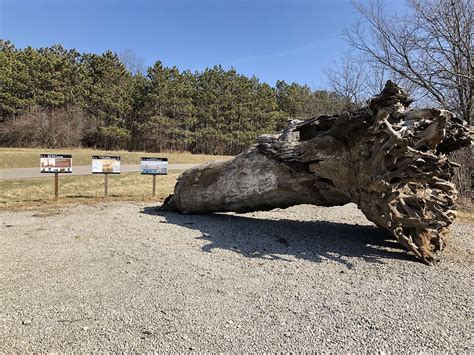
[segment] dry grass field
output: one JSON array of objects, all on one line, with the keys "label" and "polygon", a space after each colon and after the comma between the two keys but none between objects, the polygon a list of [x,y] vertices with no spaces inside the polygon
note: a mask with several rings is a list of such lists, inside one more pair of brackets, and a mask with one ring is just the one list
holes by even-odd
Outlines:
[{"label": "dry grass field", "polygon": [[[6,180],[0,181],[0,209],[46,208],[53,206],[75,204],[91,204],[104,201],[104,175],[86,175],[84,176],[59,176],[59,199],[56,203],[53,199],[54,195],[54,177],[47,178]],[[172,171],[168,176],[157,176],[156,196],[152,199],[152,177],[148,175],[141,175],[137,173],[126,173],[118,175],[109,175],[109,201],[161,201],[172,191],[180,171]]]},{"label": "dry grass field", "polygon": [[[104,175],[73,176],[61,175],[59,179],[59,201],[54,202],[54,176],[49,176],[41,178],[8,180],[0,180],[0,209],[46,208],[52,206],[75,204],[91,204],[104,201]],[[0,169],[15,168],[39,167],[39,154],[44,153],[56,153],[73,154],[73,166],[86,166],[91,164],[91,155],[120,155],[122,164],[140,164],[140,157],[147,156],[156,156],[167,157],[172,164],[201,163],[208,161],[228,159],[228,156],[196,155],[189,153],[157,153],[95,150],[91,149],[46,149],[14,148],[0,148]],[[119,175],[109,175],[109,201],[161,201],[172,191],[180,171],[172,171],[166,176],[157,176],[156,196],[152,199],[152,177],[135,173],[123,173]]]},{"label": "dry grass field", "polygon": [[470,209],[462,209],[457,212],[458,213],[457,218],[465,222],[472,223],[474,223],[474,212],[471,206]]},{"label": "dry grass field", "polygon": [[140,164],[140,157],[147,156],[154,156],[167,157],[171,163],[179,164],[182,163],[200,163],[212,160],[219,160],[228,159],[228,156],[208,155],[203,155],[187,153],[159,153],[139,152],[117,151],[108,151],[89,149],[74,148],[54,149],[49,149],[43,148],[39,149],[23,148],[0,148],[0,169],[13,168],[39,167],[39,155],[43,153],[55,153],[72,154],[73,158],[73,166],[80,166],[91,165],[91,155],[116,155],[121,156],[121,164]]}]

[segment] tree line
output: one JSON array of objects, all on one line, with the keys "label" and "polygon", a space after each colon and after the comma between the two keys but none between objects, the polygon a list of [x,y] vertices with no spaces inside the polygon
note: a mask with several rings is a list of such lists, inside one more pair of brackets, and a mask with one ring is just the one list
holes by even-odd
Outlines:
[{"label": "tree line", "polygon": [[278,80],[274,87],[260,81],[254,76],[250,77],[240,74],[234,69],[225,69],[219,65],[196,72],[165,66],[159,61],[145,70],[137,70],[136,61],[130,60],[130,56],[122,58],[111,50],[101,54],[83,53],[57,45],[45,48],[16,48],[10,41],[0,40],[0,146],[47,147],[51,148],[80,146],[104,149],[117,149],[159,151],[184,150],[196,153],[215,154],[236,154],[252,143],[258,134],[278,131],[286,125],[288,120],[338,112],[347,107],[348,100],[333,92],[325,90],[312,90],[307,86]]},{"label": "tree line", "polygon": [[198,72],[182,71],[175,67],[166,67],[159,60],[149,68],[143,68],[143,62],[130,51],[119,55],[110,51],[101,54],[81,53],[73,49],[68,50],[59,45],[36,49],[29,47],[19,50],[11,42],[0,39],[0,145],[48,147],[84,146],[97,148],[159,151],[166,150],[186,150],[198,153],[233,154],[240,152],[261,133],[279,131],[290,119],[300,119],[362,106],[368,98],[380,92],[386,80],[391,79],[408,90],[418,105],[441,107],[452,111],[469,123],[473,122],[472,106],[474,65],[472,39],[474,17],[470,0],[407,0],[407,10],[398,15],[386,12],[383,2],[375,0],[363,5],[354,3],[360,19],[342,33],[351,48],[351,54],[340,58],[326,73],[331,90],[311,90],[308,86],[278,81],[272,86],[250,77],[216,66]]}]

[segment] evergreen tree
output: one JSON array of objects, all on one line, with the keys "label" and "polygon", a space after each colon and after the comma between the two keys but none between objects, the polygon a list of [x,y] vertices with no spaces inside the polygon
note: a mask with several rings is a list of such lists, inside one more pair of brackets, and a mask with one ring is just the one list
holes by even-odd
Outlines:
[{"label": "evergreen tree", "polygon": [[109,51],[101,55],[91,54],[86,54],[82,56],[82,62],[85,68],[86,74],[84,82],[85,99],[84,107],[91,120],[89,124],[91,129],[85,138],[86,145],[108,149],[121,148],[126,147],[129,143],[130,137],[130,133],[126,126],[126,118],[130,113],[132,106],[132,76],[120,61],[117,55]]},{"label": "evergreen tree", "polygon": [[[200,72],[181,71],[175,67],[166,67],[159,61],[146,70],[146,76],[140,70],[132,74],[116,54],[109,51],[102,54],[80,53],[73,49],[68,51],[58,44],[47,48],[34,49],[30,47],[18,49],[8,41],[0,40],[0,121],[2,125],[0,144],[9,145],[24,145],[25,139],[23,132],[26,127],[43,122],[46,130],[28,144],[42,146],[46,140],[51,148],[56,144],[77,144],[80,140],[83,145],[108,149],[185,150],[199,153],[222,154],[236,154],[246,148],[260,133],[277,131],[285,126],[288,119],[303,118],[342,110],[345,102],[332,92],[311,90],[308,86],[278,81],[275,88],[252,77],[242,75],[232,68],[228,70],[218,65]],[[63,131],[54,133],[59,139],[46,139],[43,134],[56,129]],[[74,133],[74,140],[68,139],[68,129],[82,130]]]},{"label": "evergreen tree", "polygon": [[5,120],[9,117],[17,115],[27,111],[35,102],[34,97],[34,93],[32,89],[32,80],[28,63],[22,60],[22,52],[17,50],[9,41],[0,40],[0,122]]}]

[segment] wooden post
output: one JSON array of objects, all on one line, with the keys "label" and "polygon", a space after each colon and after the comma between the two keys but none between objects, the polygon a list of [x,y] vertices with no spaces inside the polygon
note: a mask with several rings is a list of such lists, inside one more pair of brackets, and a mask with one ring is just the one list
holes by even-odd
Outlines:
[{"label": "wooden post", "polygon": [[157,175],[153,174],[153,178],[152,191],[152,197],[155,197],[156,193],[156,176]]},{"label": "wooden post", "polygon": [[54,192],[55,196],[54,199],[56,201],[58,201],[58,183],[59,177],[58,179],[59,174],[56,172],[55,171],[54,178]]},{"label": "wooden post", "polygon": [[106,172],[104,175],[104,192],[105,190],[104,196],[107,201],[108,199],[108,175]]}]

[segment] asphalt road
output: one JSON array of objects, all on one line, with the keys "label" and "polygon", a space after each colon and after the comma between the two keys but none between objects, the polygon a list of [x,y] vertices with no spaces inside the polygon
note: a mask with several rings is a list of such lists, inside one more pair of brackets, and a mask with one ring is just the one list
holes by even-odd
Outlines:
[{"label": "asphalt road", "polygon": [[[34,168],[22,168],[4,169],[0,169],[0,180],[15,179],[38,178],[51,176],[51,174],[45,173],[41,173],[39,166]],[[87,166],[73,166],[73,172],[70,174],[63,174],[66,175],[87,175],[92,174],[91,169],[91,165]],[[168,169],[171,170],[185,170],[200,164],[169,164]],[[132,172],[136,172],[140,171],[140,165],[121,165],[121,173]]]}]

